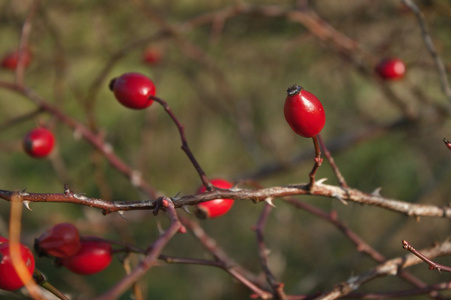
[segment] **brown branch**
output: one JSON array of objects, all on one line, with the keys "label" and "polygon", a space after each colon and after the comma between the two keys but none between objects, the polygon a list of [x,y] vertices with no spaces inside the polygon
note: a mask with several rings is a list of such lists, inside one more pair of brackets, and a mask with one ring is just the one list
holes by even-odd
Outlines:
[{"label": "brown branch", "polygon": [[436,270],[440,271],[451,272],[451,267],[445,265],[439,264],[435,262],[430,259],[425,255],[419,251],[414,248],[410,243],[403,239],[402,244],[403,244],[403,248],[409,251],[422,260],[429,265],[429,269],[432,270]]},{"label": "brown branch", "polygon": [[18,57],[18,63],[15,72],[15,77],[17,85],[23,86],[24,84],[25,58],[25,53],[29,47],[29,39],[31,31],[32,25],[32,21],[37,9],[39,4],[39,0],[34,0],[32,4],[25,20],[23,24],[21,34],[19,46]]},{"label": "brown branch", "polygon": [[154,100],[160,104],[171,118],[175,124],[179,132],[182,143],[181,149],[185,152],[188,157],[195,168],[203,184],[207,190],[211,190],[213,187],[206,176],[205,172],[197,161],[190,148],[186,139],[184,127],[181,123],[177,118],[169,106],[167,102],[162,99],[155,96],[151,96],[150,99]]},{"label": "brown branch", "polygon": [[268,265],[268,250],[264,241],[264,227],[266,223],[268,217],[273,207],[269,204],[266,204],[263,210],[257,223],[254,227],[255,232],[257,237],[258,250],[261,265],[265,274],[267,282],[272,288],[275,295],[277,299],[282,300],[286,300],[287,298],[285,293],[283,289],[285,284],[278,282],[272,273]]},{"label": "brown branch", "polygon": [[173,202],[168,198],[163,198],[160,200],[162,209],[166,211],[171,222],[171,224],[159,238],[153,242],[151,246],[148,249],[146,255],[136,268],[124,277],[113,287],[102,295],[96,298],[98,300],[103,300],[116,299],[134,284],[138,280],[147,273],[148,270],[152,267],[162,251],[167,244],[178,231],[181,226],[181,224],[178,218]]},{"label": "brown branch", "polygon": [[43,109],[50,113],[60,121],[72,129],[79,134],[104,156],[112,166],[114,168],[127,177],[130,181],[132,185],[140,189],[152,198],[157,198],[158,194],[156,190],[146,182],[138,171],[131,168],[116,155],[115,155],[111,146],[105,142],[101,136],[97,135],[86,126],[65,114],[65,113],[56,106],[52,105],[38,95],[32,90],[13,83],[0,81],[0,87],[17,93],[22,95],[33,101],[38,107]]},{"label": "brown branch", "polygon": [[409,0],[402,0],[402,2],[410,8],[414,13],[418,21],[421,31],[423,40],[426,46],[426,47],[433,59],[439,76],[441,87],[445,95],[448,99],[451,103],[451,89],[449,85],[448,79],[447,77],[446,68],[441,58],[438,54],[433,43],[432,38],[429,33],[423,16],[419,8],[413,1]]},{"label": "brown branch", "polygon": [[[355,276],[350,277],[349,279],[339,284],[329,292],[322,295],[315,299],[328,300],[335,299],[342,297],[359,288],[365,283],[378,277],[391,275],[395,275],[402,269],[415,265],[421,262],[419,258],[413,254],[409,254],[404,256],[391,259],[365,272]],[[434,247],[423,250],[422,253],[429,257],[434,257],[451,254],[451,242],[447,241]]]}]

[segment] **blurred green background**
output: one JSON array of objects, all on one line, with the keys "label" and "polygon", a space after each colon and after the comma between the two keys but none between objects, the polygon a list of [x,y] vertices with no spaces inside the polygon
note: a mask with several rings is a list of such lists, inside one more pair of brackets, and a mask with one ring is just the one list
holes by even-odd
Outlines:
[{"label": "blurred green background", "polygon": [[[324,104],[327,120],[322,134],[349,186],[370,193],[380,186],[384,196],[405,201],[447,206],[450,194],[451,154],[441,141],[445,137],[451,140],[450,119],[440,107],[450,105],[440,88],[437,71],[422,39],[416,17],[398,1],[325,0],[321,1],[139,1],[40,1],[33,17],[29,44],[34,60],[25,73],[25,84],[68,115],[100,132],[124,161],[141,172],[150,185],[165,195],[193,194],[201,182],[181,148],[177,129],[161,107],[155,104],[143,111],[127,110],[117,102],[108,88],[109,80],[126,72],[141,72],[154,80],[158,96],[166,100],[185,127],[187,139],[193,152],[209,177],[223,177],[230,180],[255,179],[265,187],[307,182],[313,159],[312,141],[293,134],[283,118],[283,105],[287,87],[295,83],[314,93]],[[61,193],[66,182],[74,191],[109,200],[148,200],[74,132],[46,112],[13,125],[10,121],[37,108],[31,101],[6,90],[0,90],[0,189]],[[309,294],[329,290],[339,283],[376,265],[374,261],[359,253],[341,233],[328,223],[276,199],[265,232],[271,268],[290,294]],[[299,201],[305,201],[328,211],[336,210],[340,219],[372,246],[388,258],[404,255],[400,240],[407,239],[419,249],[449,238],[449,220],[428,218],[417,220],[378,208],[351,204],[345,206],[335,199],[299,196]],[[126,241],[146,248],[158,235],[158,226],[168,226],[163,214],[155,218],[150,212],[125,213],[125,220],[116,215],[103,216],[98,210],[71,204],[31,204],[32,211],[24,211],[22,241],[31,247],[34,239],[47,228],[58,222],[73,222],[85,234]],[[163,264],[150,270],[141,282],[147,299],[247,299],[251,292],[222,270],[200,266]],[[264,278],[259,262],[255,234],[251,228],[257,221],[264,205],[237,200],[232,211],[224,217],[200,222],[203,227],[235,261]],[[189,22],[242,3],[287,11],[306,4],[332,27],[358,43],[357,51],[343,53],[329,40],[323,40],[303,25],[283,15],[269,16],[258,13],[241,14],[200,24]],[[92,297],[108,289],[125,274],[118,260],[106,271],[86,278],[53,266],[48,258],[39,258],[36,266],[61,290],[75,296]],[[423,12],[434,43],[445,64],[451,60],[451,4],[447,1],[416,1]],[[0,54],[17,49],[23,24],[33,1],[13,1],[0,2]],[[47,124],[56,134],[58,146],[50,159],[36,160],[28,157],[21,149],[22,136],[39,124]],[[408,70],[403,81],[380,83],[371,71],[378,60],[391,55],[405,60]],[[163,253],[181,257],[212,258],[189,233],[174,237]],[[394,291],[411,287],[399,279],[391,277],[378,279],[362,287],[359,292]],[[415,119],[403,126],[387,127],[394,122],[405,119],[405,115],[382,90],[389,88],[415,115]],[[414,273],[428,283],[447,281],[450,276],[428,271],[424,264],[411,268]],[[0,200],[0,234],[6,235],[10,204]],[[158,63],[150,65],[142,61],[143,52],[151,47],[162,54]],[[330,184],[338,184],[326,161],[318,172],[318,178],[327,177]],[[13,82],[15,73],[1,69],[0,81]],[[347,138],[369,128],[383,128],[367,132],[356,141]],[[271,166],[276,166],[277,172],[261,172]],[[439,262],[451,264],[451,258],[441,258]],[[129,292],[120,299],[130,299]]]}]

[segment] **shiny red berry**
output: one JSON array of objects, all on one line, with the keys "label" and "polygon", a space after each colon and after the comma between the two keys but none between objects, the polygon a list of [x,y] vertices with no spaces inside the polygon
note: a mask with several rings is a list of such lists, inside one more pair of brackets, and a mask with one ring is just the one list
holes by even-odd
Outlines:
[{"label": "shiny red berry", "polygon": [[73,224],[69,223],[61,223],[56,225],[49,229],[40,236],[35,240],[35,248],[36,252],[40,255],[48,255],[56,257],[66,257],[75,255],[79,251],[81,247],[80,239],[78,230]]},{"label": "shiny red berry", "polygon": [[20,54],[20,51],[18,50],[8,53],[3,57],[1,63],[1,67],[5,69],[14,70],[16,69],[19,61],[19,57],[22,57],[24,67],[26,68],[30,65],[32,58],[31,52],[27,49]]},{"label": "shiny red berry", "polygon": [[3,242],[8,242],[8,239],[2,236],[0,236],[0,244],[5,243]]},{"label": "shiny red berry", "polygon": [[284,106],[284,114],[287,122],[294,132],[301,136],[308,138],[315,136],[322,130],[325,124],[325,113],[322,104],[315,95],[305,90],[300,85],[293,85],[287,89],[287,95]]},{"label": "shiny red berry", "polygon": [[[10,252],[9,243],[7,240],[0,244],[0,289],[11,291],[18,289],[24,286],[24,284],[18,275],[12,263]],[[32,252],[24,245],[20,244],[19,246],[21,255],[21,258],[25,265],[30,275],[34,272],[35,265],[35,261]]]},{"label": "shiny red berry", "polygon": [[159,49],[152,47],[148,47],[143,53],[142,59],[144,63],[148,64],[149,65],[155,65],[159,63],[161,61],[162,57],[162,53]]},{"label": "shiny red berry", "polygon": [[148,98],[151,96],[155,96],[156,90],[154,83],[147,77],[139,73],[125,73],[119,77],[112,80],[109,85],[110,90],[112,90],[117,100],[123,105],[129,108],[136,109],[143,109],[149,106],[153,103],[153,100]]},{"label": "shiny red berry", "polygon": [[112,248],[110,244],[106,242],[100,241],[94,241],[82,240],[80,250],[74,256],[60,258],[59,261],[62,265],[71,271],[78,274],[87,275],[94,274],[100,272],[109,266],[112,259]]},{"label": "shiny red berry", "polygon": [[[216,199],[208,201],[197,204],[197,208],[196,215],[197,216],[202,219],[209,218],[213,218],[221,216],[227,213],[231,208],[234,202],[234,199]],[[223,179],[212,179],[210,182],[213,186],[224,189],[228,189],[234,186],[233,184]],[[206,190],[205,186],[201,186],[197,193],[204,193]]]},{"label": "shiny red berry", "polygon": [[32,130],[24,137],[23,144],[24,150],[31,156],[37,158],[41,158],[45,157],[50,154],[54,147],[55,139],[53,133],[49,130],[45,128],[36,128]]},{"label": "shiny red berry", "polygon": [[383,60],[379,62],[375,69],[378,75],[382,78],[386,80],[397,80],[403,78],[406,72],[406,67],[403,61],[397,58],[389,58]]}]

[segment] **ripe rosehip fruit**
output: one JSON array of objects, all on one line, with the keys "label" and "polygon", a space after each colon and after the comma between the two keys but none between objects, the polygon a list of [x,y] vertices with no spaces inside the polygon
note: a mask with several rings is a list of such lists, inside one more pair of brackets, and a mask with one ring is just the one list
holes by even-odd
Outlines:
[{"label": "ripe rosehip fruit", "polygon": [[54,137],[52,132],[45,128],[35,128],[29,132],[24,138],[23,143],[23,147],[26,152],[31,156],[37,158],[41,158],[45,157],[50,154],[54,147],[55,141]]},{"label": "ripe rosehip fruit", "polygon": [[389,58],[383,60],[379,62],[375,69],[378,75],[382,78],[386,80],[396,80],[400,79],[404,76],[406,71],[406,67],[403,61],[397,58]]},{"label": "ripe rosehip fruit", "polygon": [[[24,286],[24,284],[19,277],[13,265],[10,253],[9,243],[10,242],[6,241],[0,244],[0,289],[11,291],[18,289]],[[19,245],[20,249],[21,257],[31,276],[34,271],[35,265],[35,261],[31,251],[24,245],[21,244]]]},{"label": "ripe rosehip fruit", "polygon": [[21,54],[19,50],[14,51],[6,54],[3,58],[1,62],[1,67],[5,69],[15,70],[17,67],[19,61],[19,57],[21,57],[23,61],[23,64],[25,68],[29,66],[31,62],[32,57],[31,53],[29,49],[25,49]]},{"label": "ripe rosehip fruit", "polygon": [[125,73],[119,77],[112,80],[109,85],[110,90],[112,90],[117,100],[123,105],[129,108],[134,109],[143,109],[149,106],[153,103],[153,100],[148,98],[151,96],[155,96],[156,90],[154,83],[147,77],[139,73]]},{"label": "ripe rosehip fruit", "polygon": [[[231,208],[234,202],[234,199],[216,199],[204,202],[203,202],[196,205],[197,209],[196,212],[196,216],[202,219],[219,217],[227,213]],[[210,182],[213,186],[224,189],[228,189],[234,186],[233,184],[223,179],[212,179]],[[205,186],[201,186],[197,193],[204,193],[206,190]]]},{"label": "ripe rosehip fruit", "polygon": [[112,248],[110,244],[106,242],[100,241],[95,241],[81,240],[81,247],[78,253],[73,256],[60,258],[59,261],[62,265],[71,271],[78,274],[87,275],[94,274],[99,272],[105,269],[110,263],[112,259]]},{"label": "ripe rosehip fruit", "polygon": [[0,244],[5,243],[3,242],[8,242],[8,239],[2,236],[0,236]]},{"label": "ripe rosehip fruit", "polygon": [[162,56],[162,52],[156,48],[150,47],[143,52],[142,61],[147,64],[150,65],[154,65],[158,64],[161,60]]},{"label": "ripe rosehip fruit", "polygon": [[67,257],[72,256],[79,252],[81,246],[79,234],[78,230],[73,224],[69,223],[61,223],[56,225],[49,229],[36,239],[34,246],[37,253],[41,256],[46,255],[50,255],[56,257]]},{"label": "ripe rosehip fruit", "polygon": [[315,136],[321,131],[325,124],[325,113],[322,104],[315,95],[305,90],[300,85],[293,85],[287,89],[287,95],[284,106],[284,114],[287,122],[294,132],[301,136],[308,138]]}]

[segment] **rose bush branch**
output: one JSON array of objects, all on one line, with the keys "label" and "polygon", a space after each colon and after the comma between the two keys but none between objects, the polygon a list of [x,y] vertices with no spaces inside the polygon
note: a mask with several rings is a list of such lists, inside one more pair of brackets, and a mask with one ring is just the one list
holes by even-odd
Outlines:
[{"label": "rose bush branch", "polygon": [[147,250],[146,255],[140,262],[138,266],[125,276],[107,292],[95,299],[99,300],[116,299],[133,285],[138,280],[147,273],[148,270],[152,267],[167,244],[178,231],[182,227],[178,217],[173,203],[171,199],[164,197],[159,200],[161,209],[163,209],[167,214],[171,222],[170,226],[151,244]]},{"label": "rose bush branch", "polygon": [[[313,191],[310,190],[308,184],[302,184],[283,186],[276,186],[254,190],[234,188],[229,190],[217,189],[200,194],[179,196],[173,199],[176,208],[193,205],[210,200],[225,198],[239,200],[250,200],[256,202],[261,202],[271,198],[282,198],[286,196],[303,195],[311,195],[320,196],[367,205],[378,207],[403,214],[410,217],[432,217],[451,218],[451,207],[447,206],[440,206],[425,204],[411,203],[390,198],[383,197],[377,193],[369,194],[353,188],[348,188],[345,192],[341,186],[328,185],[323,183],[324,180],[318,180]],[[70,203],[93,207],[103,210],[104,214],[123,211],[134,210],[151,210],[156,208],[155,200],[139,201],[108,201],[95,198],[91,198],[79,193],[74,193],[66,188],[64,193],[33,193],[23,192],[22,197],[24,202],[49,202]],[[0,198],[10,202],[13,191],[4,190],[0,190]]]},{"label": "rose bush branch", "polygon": [[257,240],[259,257],[261,266],[265,274],[266,279],[268,283],[271,287],[276,298],[280,300],[284,300],[287,299],[284,290],[283,291],[284,284],[279,282],[274,276],[270,269],[268,265],[268,250],[265,243],[264,238],[264,228],[268,217],[270,213],[273,208],[270,204],[266,204],[261,214],[259,219],[253,229],[255,230]]},{"label": "rose bush branch", "polygon": [[[363,273],[351,277],[341,283],[337,284],[335,288],[314,299],[325,300],[335,299],[347,295],[369,281],[382,276],[390,276],[397,275],[398,271],[417,264],[422,261],[414,254],[409,254],[404,256],[391,259]],[[451,254],[451,242],[446,241],[436,246],[421,251],[426,256],[431,258]],[[427,289],[425,293],[430,292]]]},{"label": "rose bush branch", "polygon": [[427,49],[434,61],[439,76],[441,87],[445,95],[448,99],[451,103],[451,86],[450,88],[447,75],[446,68],[441,58],[438,54],[436,50],[431,36],[428,31],[423,15],[418,7],[413,1],[409,0],[402,0],[402,2],[410,8],[414,13],[418,21],[421,31],[422,37]]},{"label": "rose bush branch", "polygon": [[[365,254],[372,258],[375,262],[382,263],[386,261],[386,257],[370,245],[354,231],[348,226],[341,221],[338,217],[337,213],[333,211],[329,213],[303,201],[301,201],[293,197],[285,197],[284,199],[291,204],[297,208],[304,210],[330,223],[343,233],[354,245],[357,251]],[[418,287],[422,288],[426,285],[422,280],[408,272],[404,270],[400,270],[398,273],[398,276]]]},{"label": "rose bush branch", "polygon": [[445,265],[439,264],[433,261],[424,254],[421,252],[415,249],[410,243],[405,240],[402,241],[403,247],[403,248],[410,252],[422,260],[429,265],[429,269],[432,270],[436,270],[440,271],[451,272],[451,267]]},{"label": "rose bush branch", "polygon": [[111,145],[105,142],[103,138],[93,132],[87,127],[81,123],[70,117],[56,106],[52,105],[29,88],[12,83],[0,81],[0,87],[13,92],[20,94],[34,102],[38,107],[43,109],[51,114],[61,122],[63,123],[79,134],[105,157],[112,166],[114,168],[127,177],[128,177],[132,185],[138,188],[144,192],[149,196],[153,198],[157,198],[158,194],[156,190],[143,179],[141,173],[133,169],[120,159],[114,152]]},{"label": "rose bush branch", "polygon": [[211,190],[213,187],[206,176],[205,172],[197,161],[190,148],[186,139],[184,127],[181,123],[177,118],[169,106],[167,102],[160,98],[155,96],[152,96],[149,98],[159,103],[164,109],[171,118],[174,123],[178,129],[182,144],[181,148],[186,154],[195,168],[203,184],[207,190]]}]

